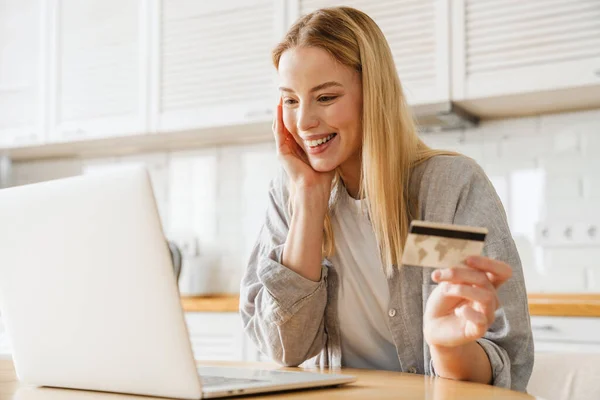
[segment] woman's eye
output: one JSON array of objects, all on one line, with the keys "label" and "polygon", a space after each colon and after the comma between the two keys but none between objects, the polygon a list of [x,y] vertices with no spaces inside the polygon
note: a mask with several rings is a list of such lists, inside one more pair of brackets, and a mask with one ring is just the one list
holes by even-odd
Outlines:
[{"label": "woman's eye", "polygon": [[292,105],[295,104],[296,101],[293,99],[285,99],[284,102],[284,104],[288,105]]},{"label": "woman's eye", "polygon": [[339,96],[323,96],[318,99],[321,102],[328,102],[333,100],[337,98]]}]

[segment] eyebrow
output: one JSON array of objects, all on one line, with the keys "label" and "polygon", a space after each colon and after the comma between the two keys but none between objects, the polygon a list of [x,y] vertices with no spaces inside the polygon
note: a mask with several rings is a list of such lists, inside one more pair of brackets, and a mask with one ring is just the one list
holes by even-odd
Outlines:
[{"label": "eyebrow", "polygon": [[[314,87],[310,90],[311,93],[330,87],[335,86],[339,87],[343,87],[344,86],[340,83],[335,81],[331,81],[320,84]],[[293,92],[293,90],[289,88],[283,87],[279,87],[279,90],[282,91],[289,92]]]}]

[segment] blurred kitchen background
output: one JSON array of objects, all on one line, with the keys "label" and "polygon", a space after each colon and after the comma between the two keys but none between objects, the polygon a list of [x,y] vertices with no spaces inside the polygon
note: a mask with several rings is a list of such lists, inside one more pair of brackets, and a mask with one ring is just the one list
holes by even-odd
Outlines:
[{"label": "blurred kitchen background", "polygon": [[[221,0],[0,0],[0,185],[5,187],[103,171],[131,163],[148,166],[166,236],[182,248],[184,259],[179,284],[182,295],[230,295],[234,304],[249,253],[265,215],[268,183],[278,169],[271,129],[273,110],[277,100],[276,73],[270,61],[270,51],[296,17],[320,7],[343,4],[359,8],[374,18],[388,38],[403,85],[420,123],[424,141],[433,147],[456,150],[477,160],[489,176],[503,201],[522,260],[528,291],[532,294],[587,293],[588,305],[600,300],[600,0],[394,0]],[[592,332],[583,336],[553,337],[564,318],[541,315],[538,337],[560,350],[569,346],[600,351],[600,322],[586,314],[569,314],[569,331]],[[210,331],[200,327],[200,342],[221,349],[198,357],[245,358],[254,351],[244,340],[235,310],[230,310],[230,325]],[[205,325],[216,326],[219,313],[209,313],[200,306],[189,307],[189,319],[207,318]]]}]

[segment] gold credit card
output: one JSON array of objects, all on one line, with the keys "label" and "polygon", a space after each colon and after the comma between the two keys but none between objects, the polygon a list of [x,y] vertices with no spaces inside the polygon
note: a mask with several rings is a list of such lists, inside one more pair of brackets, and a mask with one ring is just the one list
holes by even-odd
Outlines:
[{"label": "gold credit card", "polygon": [[416,266],[432,268],[445,268],[464,265],[464,261],[470,256],[480,255],[483,249],[485,238],[488,232],[486,228],[448,224],[444,224],[413,220],[410,225],[409,232],[403,251],[402,264],[409,266]]}]

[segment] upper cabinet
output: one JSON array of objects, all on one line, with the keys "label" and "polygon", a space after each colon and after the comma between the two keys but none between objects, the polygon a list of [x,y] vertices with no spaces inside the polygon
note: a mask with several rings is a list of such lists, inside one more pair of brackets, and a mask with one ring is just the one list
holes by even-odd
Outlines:
[{"label": "upper cabinet", "polygon": [[144,133],[147,129],[148,37],[147,0],[49,0],[51,4],[51,22],[50,105],[50,141],[66,141]]},{"label": "upper cabinet", "polygon": [[404,91],[410,104],[417,105],[448,101],[450,97],[449,80],[450,76],[449,59],[449,0],[350,0],[346,1],[330,0],[297,0],[298,8],[298,15],[303,15],[322,7],[345,5],[359,9],[371,16],[381,29],[389,43]]},{"label": "upper cabinet", "polygon": [[[387,38],[404,91],[417,116],[452,122],[456,115],[446,110],[464,109],[481,118],[506,117],[600,107],[600,0],[231,0],[0,0],[0,147],[13,159],[114,152],[172,148],[270,139],[274,107],[278,101],[277,74],[271,60],[271,51],[297,17],[323,7],[346,5],[362,10],[373,18]],[[117,137],[100,145],[86,139]],[[65,145],[30,146],[60,141]]]},{"label": "upper cabinet", "polygon": [[[511,0],[500,1],[456,0],[452,3],[453,51],[453,99],[459,101],[512,96],[512,104],[496,101],[487,103],[483,101],[469,103],[475,111],[484,116],[502,116],[503,111],[510,116],[515,114],[515,107],[541,107],[536,111],[558,111],[570,107],[600,105],[600,2],[596,0],[537,0],[533,1]],[[543,108],[546,103],[555,103],[557,110]],[[552,91],[535,97],[522,95]]]},{"label": "upper cabinet", "polygon": [[154,46],[152,81],[152,99],[151,127],[155,131],[190,130],[271,120],[277,97],[275,82],[275,70],[271,63],[270,52],[282,32],[281,0],[224,0],[211,2],[188,0],[156,0],[153,20]]},{"label": "upper cabinet", "polygon": [[46,12],[43,0],[0,0],[0,147],[14,147],[34,144],[43,141],[44,97],[44,60],[46,47],[44,43],[45,33]]}]

